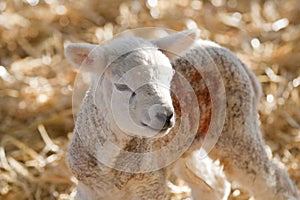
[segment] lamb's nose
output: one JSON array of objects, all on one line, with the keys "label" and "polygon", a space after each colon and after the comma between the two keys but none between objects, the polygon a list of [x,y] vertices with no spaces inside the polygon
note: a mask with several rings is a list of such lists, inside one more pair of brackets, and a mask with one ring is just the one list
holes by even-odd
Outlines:
[{"label": "lamb's nose", "polygon": [[173,119],[172,121],[173,115],[174,115],[172,111],[167,111],[165,112],[159,113],[155,116],[160,120],[158,121],[164,122],[163,128],[169,128],[173,126],[174,124]]}]

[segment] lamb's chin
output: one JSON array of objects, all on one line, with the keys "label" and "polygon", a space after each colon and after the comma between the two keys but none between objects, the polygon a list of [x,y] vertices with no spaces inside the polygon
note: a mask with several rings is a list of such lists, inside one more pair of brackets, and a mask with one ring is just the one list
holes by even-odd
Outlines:
[{"label": "lamb's chin", "polygon": [[141,123],[143,127],[143,129],[146,131],[140,136],[150,138],[158,138],[166,136],[170,131],[173,127],[169,128],[156,129],[143,123]]},{"label": "lamb's chin", "polygon": [[169,134],[172,128],[166,128],[168,129],[164,129],[159,132],[155,137],[156,138],[160,138],[165,136]]},{"label": "lamb's chin", "polygon": [[145,130],[139,132],[131,133],[126,132],[126,134],[132,137],[147,138],[152,138],[152,139],[164,137],[165,136],[170,132],[171,128],[159,130],[154,129],[147,127],[142,128]]}]

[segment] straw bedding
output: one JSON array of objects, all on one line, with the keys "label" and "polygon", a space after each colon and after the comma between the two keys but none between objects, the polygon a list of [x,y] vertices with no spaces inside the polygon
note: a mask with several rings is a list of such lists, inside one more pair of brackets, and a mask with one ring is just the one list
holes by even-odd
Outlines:
[{"label": "straw bedding", "polygon": [[[63,52],[65,44],[72,42],[81,42],[100,43],[118,33],[129,28],[156,26],[171,28],[179,31],[188,28],[198,27],[202,30],[201,37],[213,40],[230,49],[252,68],[262,84],[264,93],[260,106],[261,127],[267,144],[266,148],[270,156],[282,163],[300,190],[300,25],[300,0],[261,1],[213,0],[209,1],[185,0],[144,1],[96,0],[69,1],[51,0],[40,1],[36,0],[0,1],[0,141],[0,199],[10,200],[17,199],[74,199],[76,181],[68,170],[65,160],[65,155],[74,124],[72,113],[72,97],[73,85],[76,75],[64,57]],[[189,199],[189,189],[179,180],[172,178],[170,182],[170,200]],[[233,187],[230,199],[240,200],[252,198],[246,192]]]}]

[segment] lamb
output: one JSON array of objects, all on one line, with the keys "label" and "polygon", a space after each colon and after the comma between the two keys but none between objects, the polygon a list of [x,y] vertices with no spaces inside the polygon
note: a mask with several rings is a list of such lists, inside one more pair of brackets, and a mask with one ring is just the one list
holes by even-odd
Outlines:
[{"label": "lamb", "polygon": [[[212,42],[198,39],[198,30],[188,30],[153,40],[148,40],[136,37],[119,37],[101,46],[82,43],[68,45],[65,52],[67,58],[76,69],[80,67],[91,74],[92,80],[90,87],[85,96],[79,112],[67,158],[70,169],[79,181],[77,188],[77,199],[122,200],[162,200],[168,198],[168,189],[166,181],[173,172],[191,186],[193,199],[227,199],[230,187],[228,181],[236,183],[250,192],[255,199],[294,200],[300,199],[297,189],[285,171],[268,159],[258,125],[257,105],[261,94],[261,88],[254,74],[234,55],[228,50]],[[213,160],[220,160],[225,174],[215,174],[213,183],[198,181],[208,174],[200,175],[204,172],[202,158],[198,152],[209,152],[208,156]],[[184,80],[188,80],[190,87],[182,87]],[[215,73],[219,73],[221,81],[216,79]],[[212,82],[206,83],[207,78]]]}]

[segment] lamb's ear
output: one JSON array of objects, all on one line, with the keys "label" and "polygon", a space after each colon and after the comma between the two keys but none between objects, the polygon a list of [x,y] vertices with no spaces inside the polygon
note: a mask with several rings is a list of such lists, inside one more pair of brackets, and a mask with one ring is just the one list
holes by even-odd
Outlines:
[{"label": "lamb's ear", "polygon": [[172,34],[165,37],[153,40],[152,41],[155,45],[159,47],[169,58],[169,59],[173,59],[182,52],[189,48],[194,42],[194,40],[198,39],[200,35],[200,30],[198,29],[192,29],[184,31],[178,33]]},{"label": "lamb's ear", "polygon": [[101,54],[103,54],[103,50],[101,46],[85,43],[73,43],[66,46],[65,51],[65,55],[68,60],[72,65],[74,68],[79,69],[81,66],[83,71],[95,72],[97,66],[101,65],[102,64],[97,62],[101,61],[103,62],[102,58],[105,57]]}]

